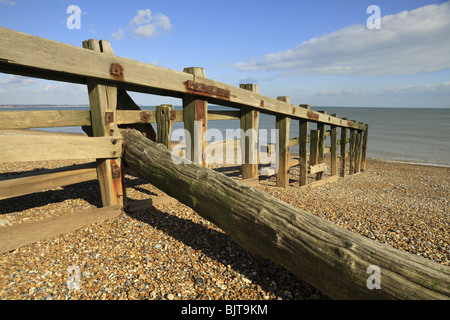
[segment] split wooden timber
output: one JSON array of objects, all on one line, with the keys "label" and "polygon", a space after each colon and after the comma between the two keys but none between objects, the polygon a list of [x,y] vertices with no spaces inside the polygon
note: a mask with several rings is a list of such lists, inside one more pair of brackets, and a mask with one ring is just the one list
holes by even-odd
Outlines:
[{"label": "split wooden timber", "polygon": [[[265,193],[212,170],[192,163],[174,164],[170,151],[163,146],[144,138],[139,132],[131,130],[123,130],[122,134],[126,143],[123,159],[140,177],[148,181],[172,197],[189,206],[200,215],[225,231],[230,238],[249,251],[267,258],[283,266],[332,298],[339,299],[450,299],[450,268],[426,259],[377,242],[337,226],[326,220],[303,211],[272,197]],[[377,265],[381,271],[381,289],[372,289],[367,288],[368,266]]]}]

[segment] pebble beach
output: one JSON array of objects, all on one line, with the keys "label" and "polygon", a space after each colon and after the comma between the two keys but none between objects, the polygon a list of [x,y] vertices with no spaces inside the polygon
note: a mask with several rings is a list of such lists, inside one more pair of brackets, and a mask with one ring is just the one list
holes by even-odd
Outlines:
[{"label": "pebble beach", "polygon": [[[178,202],[173,202],[122,214],[118,217],[88,226],[73,232],[30,244],[0,255],[0,299],[5,300],[119,300],[123,299],[136,300],[329,300],[326,295],[283,268],[266,259],[254,255],[240,248],[219,228],[204,219],[188,207]],[[366,171],[315,187],[298,188],[298,167],[291,168],[291,182],[288,188],[275,188],[275,177],[263,179],[255,187],[279,199],[361,235],[450,267],[450,168],[368,159]],[[101,207],[100,193],[97,180],[0,201],[0,232],[9,226]],[[0,178],[11,177],[22,172],[66,166],[83,162],[69,161],[38,162],[1,164]],[[165,195],[164,193],[131,173],[126,175],[127,197],[132,200],[146,199]],[[236,179],[240,179],[238,170],[222,171]]]}]

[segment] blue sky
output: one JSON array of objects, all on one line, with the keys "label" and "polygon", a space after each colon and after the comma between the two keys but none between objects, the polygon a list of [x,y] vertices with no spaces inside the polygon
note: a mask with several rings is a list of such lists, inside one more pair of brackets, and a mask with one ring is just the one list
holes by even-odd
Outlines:
[{"label": "blue sky", "polygon": [[[372,0],[312,1],[286,0],[270,1],[260,0],[198,1],[172,0],[143,1],[25,0],[0,0],[0,26],[80,47],[82,41],[91,38],[109,40],[116,55],[181,71],[186,67],[196,66],[205,68],[206,74],[211,79],[237,86],[241,83],[258,83],[261,94],[272,97],[290,96],[292,104],[308,104],[316,106],[407,107],[450,107],[450,2],[440,0]],[[85,86],[0,74],[0,104],[88,104],[87,90]],[[132,93],[133,98],[140,105],[154,105],[163,103],[182,104],[177,99]],[[67,21],[73,12],[66,12],[70,4],[81,8],[80,28],[68,29]],[[375,5],[381,10],[379,28],[369,28],[367,22],[377,12],[367,10],[370,5]]]}]

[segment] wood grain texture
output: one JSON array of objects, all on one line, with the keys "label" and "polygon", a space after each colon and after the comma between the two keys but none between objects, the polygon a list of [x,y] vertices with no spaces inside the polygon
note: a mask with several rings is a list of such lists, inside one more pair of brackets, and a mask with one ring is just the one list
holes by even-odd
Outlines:
[{"label": "wood grain texture", "polygon": [[121,206],[111,206],[98,209],[89,210],[84,212],[54,217],[32,222],[28,222],[6,227],[0,228],[0,253],[4,253],[35,242],[48,239],[52,237],[72,232],[86,226],[119,216],[122,213]]},{"label": "wood grain texture", "polygon": [[104,137],[91,138],[91,137],[71,135],[61,135],[56,134],[52,135],[0,135],[0,162],[35,161],[55,160],[78,159],[107,158],[117,158],[121,155],[122,141],[120,138]]},{"label": "wood grain texture", "polygon": [[[119,90],[125,90],[176,97],[181,98],[187,94],[186,81],[193,81],[194,75],[132,60],[113,55],[106,55],[74,46],[30,35],[4,28],[0,28],[0,72],[10,73],[68,82],[86,84],[87,78],[116,82]],[[230,91],[229,99],[214,94],[202,97],[212,103],[239,108],[244,105],[258,109],[262,112],[273,113],[281,113],[294,118],[312,119],[316,121],[364,130],[365,126],[316,112],[234,86],[212,80],[198,75],[195,79],[203,84]],[[123,69],[123,80],[115,79],[110,73],[111,64],[119,64]]]},{"label": "wood grain texture", "polygon": [[97,179],[97,173],[95,168],[82,168],[80,169],[75,169],[66,171],[49,173],[11,179],[5,180],[0,180],[0,200],[24,195],[69,185]]},{"label": "wood grain texture", "polygon": [[[335,225],[329,221],[301,210],[270,196],[265,193],[212,170],[190,163],[175,164],[170,153],[164,146],[151,142],[136,131],[124,130],[122,134],[127,143],[123,156],[125,161],[138,175],[166,193],[195,210],[199,215],[213,223],[224,231],[235,242],[252,253],[260,255],[281,265],[334,299],[450,299],[450,268],[429,260],[372,240]],[[381,271],[381,289],[372,289],[367,288],[368,266],[377,265]]]}]

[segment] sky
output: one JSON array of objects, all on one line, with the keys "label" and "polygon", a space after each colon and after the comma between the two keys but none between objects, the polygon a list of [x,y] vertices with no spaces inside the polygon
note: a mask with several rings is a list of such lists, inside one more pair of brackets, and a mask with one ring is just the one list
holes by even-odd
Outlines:
[{"label": "sky", "polygon": [[[264,0],[193,1],[173,0],[86,1],[82,0],[0,0],[0,26],[33,35],[77,46],[87,39],[109,40],[116,55],[180,71],[187,67],[203,67],[208,78],[235,86],[241,83],[257,83],[261,94],[269,97],[290,96],[291,103],[315,106],[450,108],[450,2],[441,0],[344,0],[340,1]],[[0,104],[88,104],[87,86],[16,76],[0,73]],[[130,93],[137,104],[146,106],[166,103],[181,105],[179,99],[136,93]]]}]

